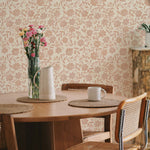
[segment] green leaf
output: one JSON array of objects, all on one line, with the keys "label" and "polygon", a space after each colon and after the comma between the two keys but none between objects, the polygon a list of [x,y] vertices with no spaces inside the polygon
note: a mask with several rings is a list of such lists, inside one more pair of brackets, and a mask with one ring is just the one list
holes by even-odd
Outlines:
[{"label": "green leaf", "polygon": [[138,29],[146,30],[144,31],[146,32],[150,32],[150,26],[149,26],[144,23],[140,25],[142,26]]}]

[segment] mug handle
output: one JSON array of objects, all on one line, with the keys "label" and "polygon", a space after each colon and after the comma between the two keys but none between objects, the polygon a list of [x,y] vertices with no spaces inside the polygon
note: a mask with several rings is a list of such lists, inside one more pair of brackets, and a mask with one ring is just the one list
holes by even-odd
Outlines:
[{"label": "mug handle", "polygon": [[41,70],[42,69],[38,70],[35,74],[33,79],[33,83],[35,86],[36,87],[39,89],[39,88],[35,82],[35,79],[37,75]]},{"label": "mug handle", "polygon": [[106,91],[105,89],[101,88],[101,89],[104,93],[104,95],[100,98],[104,98],[105,97],[107,92]]}]

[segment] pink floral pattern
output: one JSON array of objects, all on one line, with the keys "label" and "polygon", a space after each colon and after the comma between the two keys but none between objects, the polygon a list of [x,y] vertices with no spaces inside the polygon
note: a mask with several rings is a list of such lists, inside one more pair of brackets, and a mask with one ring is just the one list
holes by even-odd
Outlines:
[{"label": "pink floral pattern", "polygon": [[137,29],[142,22],[149,23],[150,21],[150,4],[148,0],[117,0],[113,1],[109,0],[31,0],[24,1],[20,0],[0,0],[0,14],[1,32],[0,37],[1,41],[0,50],[0,93],[4,93],[20,91],[27,91],[27,59],[24,55],[21,38],[17,34],[19,28],[32,24],[35,26],[42,24],[46,27],[45,36],[49,46],[40,48],[40,65],[44,67],[52,64],[54,66],[55,84],[56,88],[60,89],[62,83],[69,82],[84,82],[108,84],[114,86],[114,93],[120,95],[129,97],[132,96],[132,54],[128,47],[144,45],[144,32]]}]

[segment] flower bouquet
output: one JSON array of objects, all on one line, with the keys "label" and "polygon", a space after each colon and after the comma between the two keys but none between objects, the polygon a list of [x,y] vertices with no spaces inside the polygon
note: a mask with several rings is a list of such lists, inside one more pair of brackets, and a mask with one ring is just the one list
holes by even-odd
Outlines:
[{"label": "flower bouquet", "polygon": [[34,76],[36,72],[40,69],[39,60],[39,47],[42,46],[47,46],[47,43],[45,37],[43,37],[44,26],[40,25],[36,30],[33,26],[34,25],[29,25],[29,27],[22,29],[23,28],[18,29],[20,30],[19,36],[20,35],[23,41],[23,43],[26,55],[28,59],[28,83],[29,89],[28,93],[30,98],[38,99],[39,97],[39,87],[38,89],[39,83],[39,72],[35,79],[35,82],[34,80]]}]

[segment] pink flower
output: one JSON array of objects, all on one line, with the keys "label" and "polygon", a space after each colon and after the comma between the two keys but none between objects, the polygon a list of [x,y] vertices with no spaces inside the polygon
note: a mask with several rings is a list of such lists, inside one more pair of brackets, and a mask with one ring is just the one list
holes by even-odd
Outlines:
[{"label": "pink flower", "polygon": [[35,53],[31,53],[31,57],[35,57]]},{"label": "pink flower", "polygon": [[29,25],[30,28],[33,28],[33,25]]},{"label": "pink flower", "polygon": [[42,25],[39,26],[40,29],[45,27]]},{"label": "pink flower", "polygon": [[40,42],[44,44],[44,46],[47,46],[47,43],[45,37],[42,37],[40,40]]},{"label": "pink flower", "polygon": [[31,31],[33,35],[37,34],[37,33],[36,29],[32,28],[32,31]]},{"label": "pink flower", "polygon": [[28,41],[28,39],[30,38],[27,37],[23,38],[23,41]]},{"label": "pink flower", "polygon": [[26,34],[27,38],[28,38],[32,36],[32,32],[26,32]]},{"label": "pink flower", "polygon": [[46,41],[45,37],[43,37],[39,40],[43,43],[47,42]]},{"label": "pink flower", "polygon": [[33,28],[28,29],[31,31],[35,29]]},{"label": "pink flower", "polygon": [[22,31],[22,28],[19,28],[19,31]]},{"label": "pink flower", "polygon": [[44,46],[47,46],[47,42],[45,42]]}]

